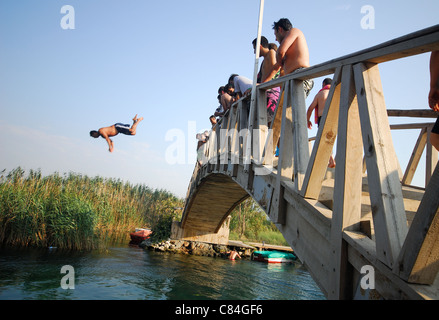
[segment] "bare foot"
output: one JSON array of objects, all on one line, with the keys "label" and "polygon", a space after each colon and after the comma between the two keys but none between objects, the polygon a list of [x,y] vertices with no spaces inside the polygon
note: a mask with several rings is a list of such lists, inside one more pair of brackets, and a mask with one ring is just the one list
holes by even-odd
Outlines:
[{"label": "bare foot", "polygon": [[330,168],[335,168],[336,164],[335,165],[335,161],[331,155],[328,166]]},{"label": "bare foot", "polygon": [[139,118],[135,121],[138,122],[139,122],[143,120],[145,118],[142,117],[140,118]]},{"label": "bare foot", "polygon": [[137,120],[137,113],[134,118],[132,119],[135,123]]}]

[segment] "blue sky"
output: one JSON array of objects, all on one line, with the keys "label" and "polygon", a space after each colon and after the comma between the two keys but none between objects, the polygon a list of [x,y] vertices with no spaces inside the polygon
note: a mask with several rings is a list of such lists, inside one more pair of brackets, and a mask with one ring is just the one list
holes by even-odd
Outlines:
[{"label": "blue sky", "polygon": [[[210,1],[200,0],[177,1],[55,0],[0,0],[0,169],[9,171],[19,166],[27,170],[40,168],[44,174],[74,172],[94,176],[112,177],[170,191],[184,198],[195,163],[195,133],[210,127],[208,118],[218,105],[216,97],[218,87],[225,84],[231,72],[253,78],[254,57],[251,41],[256,37],[259,8],[259,0]],[[439,1],[321,1],[265,0],[262,34],[275,43],[272,27],[273,22],[285,17],[305,33],[309,47],[312,66],[436,24]],[[386,103],[389,109],[426,109],[428,89],[428,53],[380,65]],[[130,123],[135,113],[144,118],[135,137],[114,136],[115,153],[109,153],[105,140],[91,138],[88,131],[119,122]],[[173,141],[166,141],[166,135],[176,131],[184,133],[184,164],[170,164],[165,155]],[[402,167],[407,162],[418,134],[413,131],[393,137]],[[59,23],[66,14],[60,13],[64,4],[74,7],[75,30],[63,29]],[[363,29],[361,7],[371,5],[375,12],[375,29]],[[316,79],[316,85],[307,100],[308,106],[319,89],[322,79]],[[317,134],[314,128],[309,136]]]}]

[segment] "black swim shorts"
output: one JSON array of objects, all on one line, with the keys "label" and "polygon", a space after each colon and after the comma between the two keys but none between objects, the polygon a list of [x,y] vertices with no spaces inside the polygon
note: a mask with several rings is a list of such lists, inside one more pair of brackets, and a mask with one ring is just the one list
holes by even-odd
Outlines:
[{"label": "black swim shorts", "polygon": [[438,117],[434,126],[431,131],[433,133],[439,134],[439,117]]},{"label": "black swim shorts", "polygon": [[126,134],[127,135],[131,135],[130,131],[130,125],[127,124],[117,123],[116,122],[115,127],[118,133]]}]

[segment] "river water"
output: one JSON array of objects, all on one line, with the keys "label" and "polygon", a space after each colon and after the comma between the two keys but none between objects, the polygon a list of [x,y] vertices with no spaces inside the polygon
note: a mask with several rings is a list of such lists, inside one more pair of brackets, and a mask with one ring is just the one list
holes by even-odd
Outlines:
[{"label": "river water", "polygon": [[[288,264],[268,264],[247,260],[230,261],[226,259],[148,251],[127,245],[112,247],[104,251],[78,252],[64,252],[54,249],[20,249],[0,248],[0,300],[324,300],[324,296],[307,271],[299,262]],[[62,270],[63,266],[71,266],[66,270]]]}]

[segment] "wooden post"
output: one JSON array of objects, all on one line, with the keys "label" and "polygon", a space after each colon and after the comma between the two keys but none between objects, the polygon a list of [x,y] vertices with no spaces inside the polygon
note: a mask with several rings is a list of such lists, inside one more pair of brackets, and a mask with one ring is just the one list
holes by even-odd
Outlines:
[{"label": "wooden post", "polygon": [[431,130],[433,125],[427,129],[428,139],[427,137],[426,152],[426,172],[425,185],[426,187],[429,183],[430,179],[434,169],[438,161],[438,153],[436,149],[431,145],[430,140]]},{"label": "wooden post", "polygon": [[217,139],[216,134],[218,126],[217,124],[211,131],[208,142],[207,141],[208,146],[207,155],[207,164],[208,162],[207,168],[208,172],[212,172],[214,164],[213,166],[212,162],[216,160],[215,156],[216,152],[216,143]]},{"label": "wooden post", "polygon": [[308,198],[318,199],[321,188],[322,182],[327,171],[328,161],[333,149],[337,134],[338,122],[338,117],[340,102],[340,90],[341,68],[337,68],[333,78],[333,81],[331,87],[325,106],[315,142],[310,158],[310,164],[308,166],[301,192],[301,195]]},{"label": "wooden post", "polygon": [[249,106],[248,127],[246,132],[244,148],[243,147],[244,153],[244,170],[247,174],[249,171],[251,166],[253,135],[253,130],[255,119],[255,107],[252,103],[247,101],[243,101],[244,108],[248,102]]},{"label": "wooden post", "polygon": [[302,80],[294,80],[290,82],[291,88],[292,119],[293,123],[292,129],[293,131],[293,154],[294,162],[293,164],[294,168],[293,172],[294,176],[293,178],[296,191],[300,191],[309,161],[308,131],[307,125],[306,106],[305,99],[306,99]]},{"label": "wooden post", "polygon": [[239,129],[240,127],[239,136],[239,141],[238,139],[239,147],[239,155],[240,159],[244,159],[244,156],[246,148],[246,136],[242,136],[242,134],[247,132],[248,127],[248,123],[249,111],[246,103],[245,105],[241,99],[238,103],[239,103],[238,109],[240,113],[239,116],[240,121],[239,122]]},{"label": "wooden post", "polygon": [[331,269],[334,273],[331,279],[332,282],[329,294],[329,299],[348,299],[352,298],[353,290],[353,282],[352,284],[353,271],[352,266],[349,265],[347,255],[347,247],[343,240],[343,230],[358,231],[361,217],[362,169],[362,158],[363,153],[361,131],[359,130],[360,122],[358,107],[355,90],[353,75],[351,65],[343,66],[342,75],[338,134],[337,149],[337,165],[335,171],[334,202],[334,206],[331,227],[331,242],[332,254]]},{"label": "wooden post", "polygon": [[257,132],[257,139],[254,139],[253,152],[253,159],[259,164],[263,164],[263,157],[264,149],[268,135],[267,116],[266,90],[260,90],[256,88],[257,92],[256,96],[257,116],[256,126]]},{"label": "wooden post", "polygon": [[238,104],[231,107],[230,113],[232,113],[232,117],[233,121],[229,130],[228,134],[230,138],[230,164],[228,167],[228,174],[234,177],[237,175],[238,166],[240,161],[239,154],[239,149],[238,145],[239,135],[238,131],[239,129],[239,115]]},{"label": "wooden post", "polygon": [[[215,153],[214,167],[214,171],[219,171],[220,162],[221,140],[221,128],[220,128],[216,130],[216,141],[215,150],[214,155]],[[225,125],[224,123],[224,119],[223,117],[223,122],[221,122],[221,127]]]},{"label": "wooden post", "polygon": [[293,126],[290,86],[288,81],[285,86],[284,96],[285,94],[284,104],[282,110],[282,119],[279,149],[279,158],[276,182],[274,188],[273,197],[270,210],[270,218],[274,223],[285,224],[285,201],[283,197],[284,188],[281,182],[284,180],[291,181],[293,173],[293,131],[292,124]]},{"label": "wooden post", "polygon": [[223,121],[221,125],[220,133],[219,160],[218,171],[223,171],[227,169],[228,159],[228,150],[229,142],[228,144],[229,137],[228,132],[229,134],[229,130],[231,123],[232,113],[230,108],[225,114],[223,118]]},{"label": "wooden post", "polygon": [[421,131],[416,143],[415,147],[410,159],[403,177],[402,182],[404,184],[411,184],[413,178],[421,157],[427,141],[427,132],[426,128],[422,128]]},{"label": "wooden post", "polygon": [[439,240],[439,199],[438,195],[439,185],[439,165],[438,163],[427,187],[423,198],[411,226],[395,267],[394,272],[398,274],[406,281],[421,284],[432,284],[434,281],[439,270],[439,247],[437,244]]},{"label": "wooden post", "polygon": [[378,66],[374,64],[367,65],[360,63],[354,66],[354,74],[361,121],[361,128],[368,175],[368,181],[376,241],[378,259],[388,266],[392,268],[407,234],[407,223],[399,175],[397,158],[394,149],[386,109]]}]

